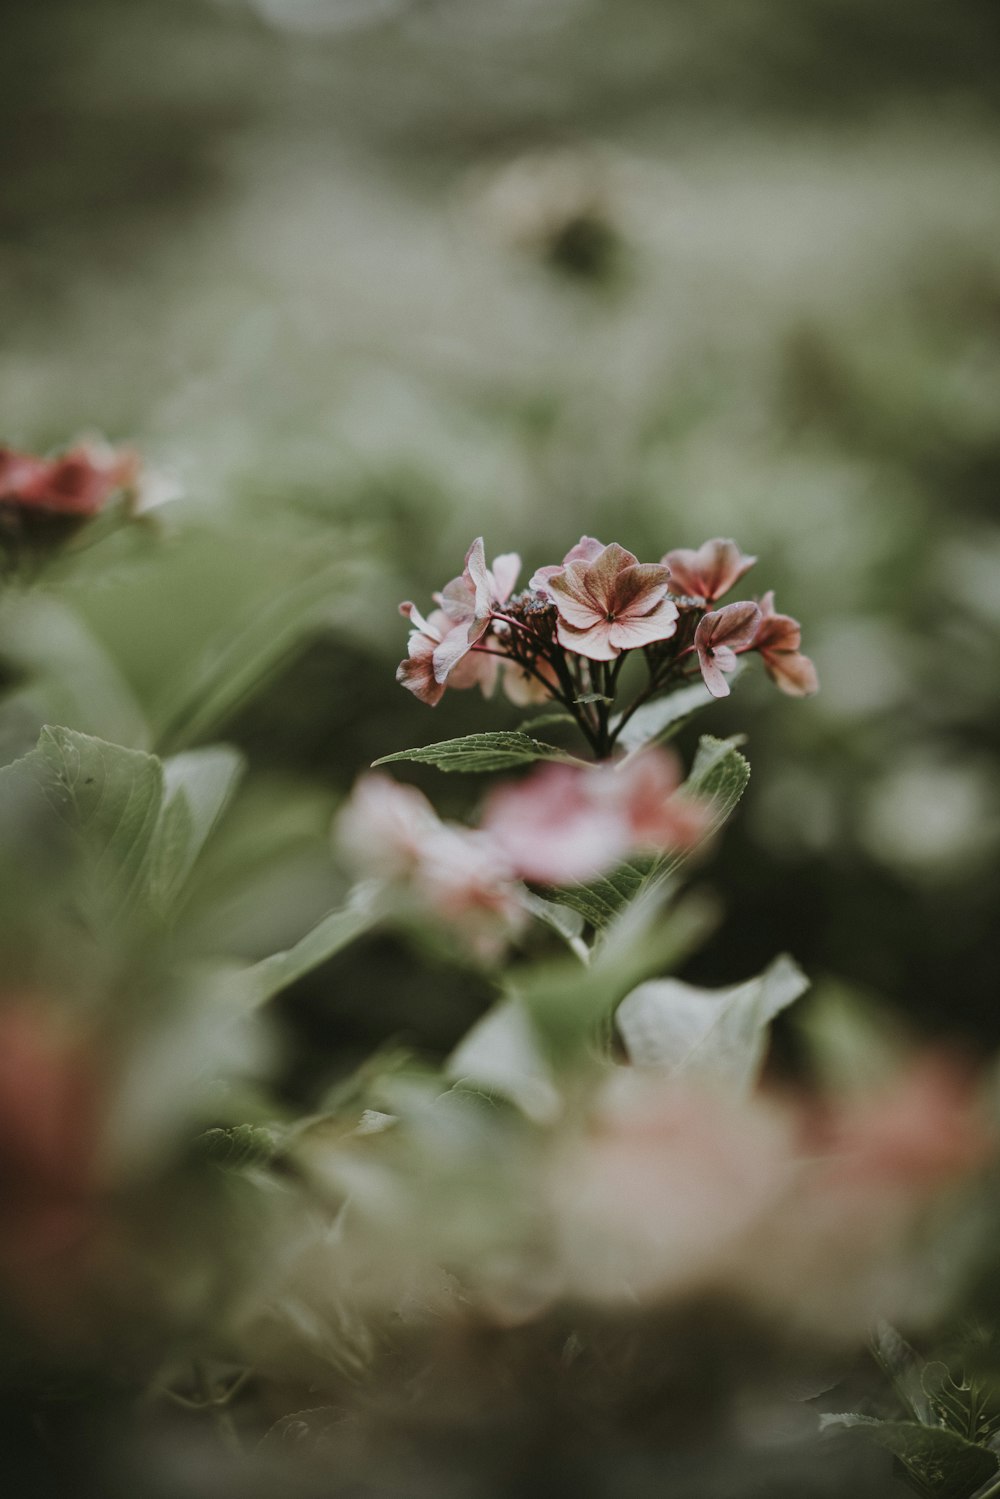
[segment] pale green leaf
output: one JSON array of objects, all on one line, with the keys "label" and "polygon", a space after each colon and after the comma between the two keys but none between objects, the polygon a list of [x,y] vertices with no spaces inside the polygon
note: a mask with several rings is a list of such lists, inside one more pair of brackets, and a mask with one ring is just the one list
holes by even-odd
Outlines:
[{"label": "pale green leaf", "polygon": [[514,1103],[530,1118],[542,1124],[556,1117],[561,1107],[560,1095],[530,1017],[517,999],[504,999],[487,1012],[468,1032],[445,1064],[446,1075],[456,1081],[498,1094]]},{"label": "pale green leaf", "polygon": [[244,768],[243,756],[230,746],[211,746],[174,756],[163,763],[164,799],[153,855],[152,880],[158,899],[168,903],[177,895],[189,876],[200,852],[229,803]]},{"label": "pale green leaf", "polygon": [[[716,701],[705,685],[700,681],[682,687],[637,709],[628,720],[618,736],[617,743],[628,752],[633,753],[645,746],[666,740],[676,733],[693,713]],[[613,732],[621,718],[620,714],[610,725]]]},{"label": "pale green leaf", "polygon": [[371,929],[378,921],[378,913],[373,905],[363,899],[342,909],[329,914],[290,949],[270,956],[244,971],[247,1001],[251,1004],[264,1003],[310,971],[318,967]]}]

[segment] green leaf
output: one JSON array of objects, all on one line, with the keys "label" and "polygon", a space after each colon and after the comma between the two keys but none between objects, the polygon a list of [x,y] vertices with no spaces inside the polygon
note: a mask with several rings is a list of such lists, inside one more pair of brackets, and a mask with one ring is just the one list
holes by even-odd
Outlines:
[{"label": "green leaf", "polygon": [[821,1429],[860,1429],[870,1439],[889,1450],[900,1461],[919,1492],[929,1499],[968,1499],[997,1472],[1000,1465],[994,1453],[945,1428],[926,1426],[916,1422],[888,1422],[852,1413],[821,1416]]},{"label": "green leaf", "polygon": [[511,970],[504,991],[525,1007],[548,1055],[562,1063],[590,1050],[609,1022],[619,1001],[642,980],[684,958],[704,937],[716,918],[714,908],[699,898],[690,897],[666,912],[667,891],[661,888],[650,888],[621,910],[601,934],[585,967],[567,957]]},{"label": "green leaf", "polygon": [[[627,904],[648,888],[665,883],[679,870],[687,856],[681,852],[667,855],[638,855],[616,867],[612,872],[587,884],[562,887],[551,892],[552,897],[575,910],[595,928],[601,929]],[[707,833],[713,833],[725,822],[737,805],[749,780],[750,766],[736,747],[740,739],[721,740],[711,736],[702,736],[692,769],[682,791],[707,800],[712,804]]]},{"label": "green leaf", "polygon": [[768,1029],[775,1016],[803,993],[809,982],[789,957],[780,956],[759,976],[741,984],[706,991],[675,979],[652,980],[637,987],[623,999],[616,1013],[616,1024],[632,1064],[661,1070],[672,1076],[708,1078],[745,1093],[755,1083],[764,1059]]},{"label": "green leaf", "polygon": [[380,916],[373,904],[361,899],[341,910],[331,913],[290,949],[270,956],[244,971],[248,1002],[253,1005],[262,1004],[303,976],[328,960],[374,926]]},{"label": "green leaf", "polygon": [[580,913],[555,901],[544,899],[530,891],[525,891],[524,904],[531,914],[554,930],[580,956],[586,960],[588,953],[582,941],[584,921]]},{"label": "green leaf", "polygon": [[374,766],[405,762],[434,765],[443,772],[488,772],[516,768],[542,759],[581,765],[581,760],[555,747],[534,739],[520,732],[491,732],[464,736],[430,745],[394,753],[372,762]]},{"label": "green leaf", "polygon": [[558,1115],[561,1105],[560,1095],[528,1013],[517,999],[509,998],[500,1001],[470,1029],[445,1064],[446,1075],[458,1082],[496,1093],[514,1103],[530,1118],[540,1123],[549,1122]]},{"label": "green leaf", "polygon": [[[626,751],[633,753],[645,746],[670,738],[694,712],[717,701],[701,681],[680,688],[637,709],[622,729],[617,742]],[[613,733],[621,718],[620,714],[610,725]]]},{"label": "green leaf", "polygon": [[161,904],[169,904],[179,893],[190,875],[198,856],[229,802],[244,768],[243,756],[229,746],[212,746],[172,757],[163,763],[164,799],[153,855],[152,879],[155,892]]},{"label": "green leaf", "polygon": [[594,703],[610,703],[614,700],[605,694],[598,692],[590,692],[574,699],[574,704],[583,705]]},{"label": "green leaf", "polygon": [[115,745],[60,727],[45,727],[39,738],[36,763],[50,804],[76,835],[84,856],[88,883],[88,903],[110,916],[125,918],[148,896],[151,856],[163,805],[164,787],[163,766],[154,756]]},{"label": "green leaf", "polygon": [[518,732],[561,724],[576,726],[576,721],[571,714],[562,709],[552,709],[531,716],[521,721],[518,727]]}]

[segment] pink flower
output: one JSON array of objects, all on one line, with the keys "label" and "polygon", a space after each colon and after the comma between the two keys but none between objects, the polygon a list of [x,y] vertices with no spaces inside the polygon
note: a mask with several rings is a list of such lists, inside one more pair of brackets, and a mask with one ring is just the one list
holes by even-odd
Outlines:
[{"label": "pink flower", "polygon": [[483,538],[479,537],[473,542],[467,554],[463,574],[450,582],[435,600],[456,628],[443,637],[433,656],[434,677],[438,683],[444,683],[461,659],[488,631],[494,615],[501,610],[515,587],[521,564],[517,553],[503,554],[495,559],[492,570],[486,567]]},{"label": "pink flower", "polygon": [[810,695],[818,690],[818,677],[812,661],[800,652],[801,632],[799,623],[791,617],[774,612],[774,591],[768,591],[760,601],[761,616],[752,647],[761,653],[767,672],[782,691],[794,696]]},{"label": "pink flower", "polygon": [[526,913],[514,872],[504,853],[488,834],[441,821],[422,792],[377,773],[361,777],[335,823],[335,839],[353,864],[364,873],[389,882],[424,916],[428,915],[455,928],[466,944],[484,958],[498,955],[508,937],[524,924]]},{"label": "pink flower", "polygon": [[996,1139],[978,1113],[973,1085],[968,1072],[941,1055],[929,1054],[910,1063],[883,1091],[840,1106],[829,1122],[830,1186],[874,1193],[881,1198],[901,1191],[906,1197],[932,1191],[980,1166],[996,1148]]},{"label": "pink flower", "polygon": [[706,542],[698,549],[676,549],[667,553],[661,561],[670,569],[672,593],[699,597],[711,604],[732,588],[735,584],[756,562],[756,557],[743,555],[732,539],[715,538]]},{"label": "pink flower", "polygon": [[14,506],[21,512],[38,512],[81,520],[97,515],[115,492],[134,487],[139,466],[135,454],[95,443],[82,443],[57,458],[46,459],[0,447],[0,503]]},{"label": "pink flower", "polygon": [[419,865],[429,838],[435,836],[442,826],[429,800],[416,788],[399,783],[386,774],[371,773],[361,777],[335,822],[335,837],[352,862],[369,874],[391,878],[408,878]]},{"label": "pink flower", "polygon": [[704,615],[697,626],[694,642],[705,683],[712,695],[719,698],[729,695],[730,688],[723,674],[734,671],[737,651],[745,651],[752,646],[761,615],[758,606],[751,602],[738,602]]},{"label": "pink flower", "polygon": [[551,578],[556,574],[563,571],[568,564],[578,561],[582,561],[589,564],[595,560],[604,549],[604,544],[592,537],[582,536],[565,556],[561,564],[543,566],[535,571],[528,585],[529,589],[554,599],[548,585]]},{"label": "pink flower", "polygon": [[[408,657],[397,667],[396,680],[420,700],[434,707],[444,694],[446,684],[435,677],[434,656],[438,647],[457,632],[465,642],[466,626],[452,623],[443,610],[436,610],[425,620],[414,604],[404,601],[399,610],[413,624],[408,643]],[[499,664],[496,657],[483,651],[464,651],[449,674],[447,685],[453,688],[464,689],[479,685],[485,697],[494,689]]]},{"label": "pink flower", "polygon": [[610,661],[626,650],[663,640],[674,634],[679,610],[667,597],[670,571],[661,564],[639,564],[636,557],[614,542],[588,561],[582,556],[548,578],[546,586],[559,612],[558,641],[563,647],[593,660]]},{"label": "pink flower", "polygon": [[567,885],[591,879],[621,862],[631,852],[639,849],[660,851],[690,847],[705,830],[704,812],[698,804],[675,796],[680,784],[679,763],[665,751],[652,749],[616,765],[544,765],[519,782],[499,787],[488,799],[481,824],[520,877],[544,884]]}]

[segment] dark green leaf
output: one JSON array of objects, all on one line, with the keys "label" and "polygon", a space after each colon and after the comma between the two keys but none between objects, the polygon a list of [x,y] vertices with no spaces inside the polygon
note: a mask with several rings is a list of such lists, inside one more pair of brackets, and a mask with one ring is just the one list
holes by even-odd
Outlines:
[{"label": "dark green leaf", "polygon": [[968,1499],[999,1470],[998,1458],[994,1453],[943,1427],[926,1426],[916,1422],[886,1422],[860,1415],[848,1413],[820,1417],[824,1429],[862,1429],[867,1437],[891,1451],[901,1462],[920,1493],[931,1499]]},{"label": "dark green leaf", "polygon": [[489,772],[519,767],[540,760],[550,760],[576,764],[582,763],[576,758],[557,748],[518,732],[491,732],[464,736],[430,745],[394,753],[373,762],[375,766],[404,762],[432,765],[445,772]]}]

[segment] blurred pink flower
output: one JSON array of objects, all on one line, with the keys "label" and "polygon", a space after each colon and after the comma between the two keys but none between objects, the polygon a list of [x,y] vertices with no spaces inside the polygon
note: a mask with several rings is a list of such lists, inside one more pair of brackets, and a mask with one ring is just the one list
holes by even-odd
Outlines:
[{"label": "blurred pink flower", "polygon": [[546,565],[536,570],[528,584],[529,589],[554,599],[548,584],[554,575],[561,572],[570,564],[577,561],[582,561],[588,564],[594,561],[604,549],[604,544],[592,537],[582,536],[578,542],[569,550],[560,564]]},{"label": "blurred pink flower", "polygon": [[97,1170],[101,1087],[97,1069],[79,1036],[60,1024],[44,1000],[23,998],[0,1003],[0,1190],[4,1206],[0,1234],[0,1265],[22,1285],[27,1277],[36,1291],[45,1293],[50,1276],[63,1273],[94,1224],[98,1185]]},{"label": "blurred pink flower", "polygon": [[0,447],[0,504],[12,505],[22,512],[36,511],[84,520],[97,514],[117,491],[134,488],[138,472],[138,459],[134,453],[97,443],[80,443],[57,458],[46,459]]},{"label": "blurred pink flower", "polygon": [[361,777],[335,823],[335,838],[353,864],[361,871],[398,885],[420,910],[454,927],[467,945],[484,957],[499,955],[505,942],[527,919],[513,869],[503,852],[488,834],[441,821],[426,797],[415,788],[398,783],[388,776],[375,773]]},{"label": "blurred pink flower", "polygon": [[719,698],[729,695],[730,688],[723,674],[734,671],[736,664],[736,652],[748,650],[752,645],[760,618],[760,609],[753,602],[737,602],[703,616],[696,629],[694,640],[704,681],[712,695]]},{"label": "blurred pink flower", "polygon": [[706,542],[698,549],[675,549],[664,555],[662,562],[670,569],[671,593],[702,598],[707,603],[713,603],[732,588],[756,562],[756,557],[743,555],[732,539],[715,538]]},{"label": "blurred pink flower", "polygon": [[566,885],[588,880],[620,863],[630,852],[640,849],[661,851],[691,847],[705,830],[705,813],[697,803],[675,796],[680,784],[679,765],[673,756],[654,748],[617,765],[543,765],[519,782],[498,787],[488,798],[481,823],[520,877],[545,884]]},{"label": "blurred pink flower", "polygon": [[995,1149],[998,1141],[977,1109],[974,1082],[968,1071],[942,1055],[929,1054],[912,1062],[879,1093],[846,1101],[832,1111],[827,1121],[830,1184],[880,1194],[920,1194],[959,1178],[982,1164]]},{"label": "blurred pink flower", "polygon": [[440,831],[442,824],[428,799],[417,788],[397,782],[390,776],[375,772],[360,777],[335,822],[335,837],[350,859],[367,873],[392,878],[408,878],[420,864],[428,840]]},{"label": "blurred pink flower", "polygon": [[792,617],[774,612],[774,591],[768,591],[760,601],[761,616],[752,647],[759,651],[769,674],[781,690],[792,696],[810,695],[818,690],[818,679],[814,663],[800,652],[801,632],[799,623]]},{"label": "blurred pink flower", "polygon": [[636,556],[612,542],[589,561],[582,557],[549,576],[546,586],[559,611],[558,640],[563,647],[593,660],[611,661],[624,651],[668,638],[676,632],[677,606],[668,599],[669,570],[661,564],[639,564]]},{"label": "blurred pink flower", "polygon": [[793,1120],[763,1100],[743,1101],[624,1067],[612,1076],[601,1095],[587,1134],[558,1156],[552,1191],[557,1211],[556,1221],[571,1292],[611,1301],[672,1297],[728,1285],[747,1233],[774,1213],[787,1190],[794,1142]]}]

